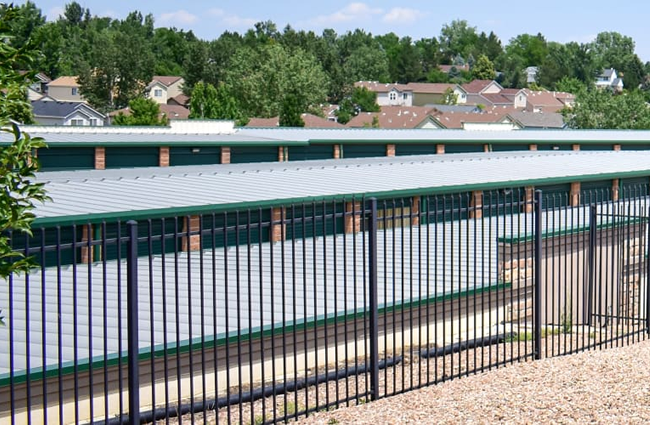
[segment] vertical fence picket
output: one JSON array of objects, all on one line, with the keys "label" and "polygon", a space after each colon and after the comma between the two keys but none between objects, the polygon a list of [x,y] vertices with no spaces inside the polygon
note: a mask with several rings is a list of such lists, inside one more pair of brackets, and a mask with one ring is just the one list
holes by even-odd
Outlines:
[{"label": "vertical fence picket", "polygon": [[128,354],[128,386],[129,408],[129,421],[132,425],[140,423],[139,398],[139,360],[138,305],[138,224],[134,221],[127,222],[128,229],[127,250],[127,292]]}]

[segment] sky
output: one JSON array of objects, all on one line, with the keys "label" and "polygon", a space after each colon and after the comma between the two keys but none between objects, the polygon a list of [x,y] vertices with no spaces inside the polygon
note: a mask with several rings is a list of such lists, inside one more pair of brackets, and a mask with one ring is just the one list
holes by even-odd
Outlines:
[{"label": "sky", "polygon": [[[547,40],[565,43],[572,41],[591,42],[599,32],[615,31],[633,38],[636,43],[636,52],[644,63],[650,60],[650,40],[647,29],[650,12],[650,0],[635,0],[625,3],[625,7],[616,8],[614,3],[597,0],[549,0],[541,1],[503,0],[492,2],[482,0],[442,1],[422,0],[398,1],[392,0],[366,1],[332,0],[326,1],[262,0],[219,1],[189,0],[184,1],[160,0],[144,2],[116,0],[77,0],[94,15],[122,18],[134,10],[153,15],[156,26],[192,30],[198,37],[208,40],[218,38],[225,30],[243,33],[257,22],[272,20],[280,31],[288,24],[297,30],[312,30],[319,34],[326,28],[332,28],[339,34],[359,28],[376,35],[392,32],[400,36],[410,36],[414,39],[438,37],[442,26],[458,19],[465,20],[479,31],[494,31],[505,46],[510,39],[520,34],[543,34]],[[50,20],[55,20],[62,12],[67,1],[55,0],[32,0]]]}]

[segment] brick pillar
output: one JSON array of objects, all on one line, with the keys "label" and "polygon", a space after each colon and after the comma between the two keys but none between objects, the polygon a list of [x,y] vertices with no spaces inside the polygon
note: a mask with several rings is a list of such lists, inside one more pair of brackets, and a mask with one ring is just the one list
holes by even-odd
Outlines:
[{"label": "brick pillar", "polygon": [[286,240],[286,228],[285,217],[286,210],[283,208],[273,208],[271,216],[270,237],[271,242],[275,242],[282,241]]},{"label": "brick pillar", "polygon": [[572,184],[571,182],[570,199],[570,206],[578,206],[580,202],[580,197],[581,183],[579,182],[573,182]]},{"label": "brick pillar", "polygon": [[619,200],[620,180],[618,179],[614,179],[612,182],[612,201],[617,201]]},{"label": "brick pillar", "polygon": [[166,167],[170,166],[170,148],[168,147],[160,147],[159,150],[159,166],[162,167]]},{"label": "brick pillar", "polygon": [[420,210],[421,198],[420,196],[416,196],[412,198],[411,205],[411,225],[414,226],[419,226],[420,224],[420,215],[419,217]]},{"label": "brick pillar", "polygon": [[103,147],[95,147],[95,169],[99,170],[103,170],[106,168],[105,155],[105,148]]},{"label": "brick pillar", "polygon": [[443,144],[437,144],[436,147],[436,154],[444,154],[445,152],[445,145]]},{"label": "brick pillar", "polygon": [[190,216],[188,220],[187,216],[184,220],[183,228],[183,232],[185,235],[188,231],[191,232],[196,232],[196,234],[190,234],[189,241],[187,235],[182,237],[182,251],[196,251],[201,249],[200,238],[200,234],[197,233],[200,231],[200,216]]},{"label": "brick pillar", "polygon": [[537,151],[538,149],[538,145],[536,144],[530,144],[529,146],[529,150],[532,151]]},{"label": "brick pillar", "polygon": [[483,147],[483,152],[486,153],[490,152],[490,145],[488,144],[484,144]]},{"label": "brick pillar", "polygon": [[231,160],[231,151],[230,147],[224,147],[221,147],[221,164],[230,164]]},{"label": "brick pillar", "polygon": [[361,203],[357,201],[358,202],[347,202],[345,205],[345,210],[346,212],[344,221],[345,233],[356,233],[360,231],[361,227]]},{"label": "brick pillar", "polygon": [[534,198],[535,188],[531,186],[529,186],[525,188],[525,199],[524,212],[527,213],[532,213],[534,210]]},{"label": "brick pillar", "polygon": [[613,150],[615,151],[619,151],[621,150],[621,146],[620,144],[617,144],[613,145]]},{"label": "brick pillar", "polygon": [[287,148],[283,146],[279,146],[278,149],[278,161],[281,162],[288,161],[288,155]]},{"label": "brick pillar", "polygon": [[482,209],[483,205],[483,191],[473,191],[472,194],[470,205],[471,208],[469,214],[469,218],[481,219],[483,217],[483,213]]},{"label": "brick pillar", "polygon": [[580,151],[580,145],[578,144],[573,144],[572,146],[572,150],[575,151]]},{"label": "brick pillar", "polygon": [[336,144],[334,145],[333,146],[333,158],[336,159],[340,159],[341,157],[341,145]]},{"label": "brick pillar", "polygon": [[94,247],[91,245],[89,248],[88,243],[90,240],[92,243],[92,231],[93,229],[91,224],[82,226],[82,237],[81,244],[82,242],[81,251],[81,262],[85,264],[89,264],[93,261]]},{"label": "brick pillar", "polygon": [[396,147],[395,149],[395,144],[387,144],[386,147],[386,156],[390,157],[394,157],[395,155]]}]

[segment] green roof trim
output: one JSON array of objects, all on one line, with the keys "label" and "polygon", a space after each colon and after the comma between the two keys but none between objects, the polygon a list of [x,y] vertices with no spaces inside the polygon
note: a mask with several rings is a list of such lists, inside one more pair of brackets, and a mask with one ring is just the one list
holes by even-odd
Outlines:
[{"label": "green roof trim", "polygon": [[[272,324],[253,328],[241,333],[236,331],[192,339],[170,344],[166,347],[161,344],[140,349],[138,357],[140,361],[182,353],[194,352],[239,342],[248,342],[254,340],[307,330],[328,325],[342,323],[363,318],[368,314],[369,309],[358,309],[321,315],[315,318],[290,321],[285,325]],[[8,373],[0,375],[0,387],[25,383],[28,379],[34,381],[65,375],[92,370],[102,369],[120,364],[126,365],[128,360],[127,351],[103,356],[97,356],[93,358],[80,360],[75,367],[74,362],[67,362],[60,366],[49,366],[44,372],[42,367],[33,368],[31,372],[21,371],[12,376]],[[435,303],[448,301],[506,289],[511,285],[507,283],[498,283],[478,288],[433,296],[428,298],[407,300],[400,303],[381,305],[378,310],[378,314],[386,314],[424,306]]]}]

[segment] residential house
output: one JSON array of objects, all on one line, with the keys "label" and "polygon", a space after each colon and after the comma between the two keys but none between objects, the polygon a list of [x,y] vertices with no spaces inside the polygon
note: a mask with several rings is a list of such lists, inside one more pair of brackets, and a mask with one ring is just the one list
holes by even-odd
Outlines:
[{"label": "residential house", "polygon": [[609,69],[604,69],[601,74],[597,76],[595,84],[599,88],[607,88],[617,92],[623,91],[624,86],[622,78],[619,78],[615,69],[611,68]]},{"label": "residential house", "polygon": [[[302,113],[301,117],[305,123],[304,128],[344,128],[344,125],[330,119],[307,113]],[[265,128],[263,127],[279,127],[279,116],[269,118],[251,118],[245,127]]]},{"label": "residential house", "polygon": [[464,104],[467,99],[467,93],[458,84],[432,83],[409,83],[405,86],[412,91],[413,95],[412,106],[424,106],[436,104],[440,104],[443,100],[445,93],[450,89],[456,96],[456,104]]},{"label": "residential house", "polygon": [[437,115],[435,118],[440,127],[446,129],[470,130],[489,131],[510,131],[520,129],[519,125],[511,120],[506,119],[507,115],[512,112],[512,108],[496,108],[487,112],[479,113],[457,112],[450,112]]},{"label": "residential house", "polygon": [[490,106],[512,106],[514,102],[501,93],[504,89],[496,81],[490,80],[475,80],[462,86],[462,88],[467,94],[467,104]]},{"label": "residential house", "polygon": [[434,107],[408,106],[382,106],[380,112],[363,112],[353,118],[347,123],[347,127],[354,128],[363,128],[372,127],[374,122],[379,128],[390,129],[435,129],[442,128],[432,116],[439,113]]},{"label": "residential house", "polygon": [[149,98],[160,104],[167,104],[171,99],[173,103],[179,104],[184,101],[187,102],[187,99],[183,98],[176,99],[178,95],[182,95],[182,88],[185,80],[179,76],[154,76],[151,82],[147,85],[145,95]]},{"label": "residential house", "polygon": [[525,69],[526,78],[526,82],[529,84],[536,83],[536,80],[539,68],[535,66],[530,66]]},{"label": "residential house", "polygon": [[456,68],[457,71],[464,71],[469,72],[470,68],[468,64],[463,64],[465,65],[439,65],[438,67],[443,73],[448,74],[451,72],[452,68]]},{"label": "residential house", "polygon": [[84,100],[80,92],[80,87],[77,76],[62,76],[47,83],[47,93],[50,98],[63,102],[80,102]]},{"label": "residential house", "polygon": [[505,88],[500,92],[501,95],[506,97],[512,104],[516,108],[520,108],[522,109],[526,107],[527,89]]},{"label": "residential house", "polygon": [[[43,73],[39,72],[35,76],[34,80],[28,88],[28,100],[32,101],[37,100],[41,98],[47,94],[47,86],[52,80],[48,76]],[[25,75],[26,71],[20,73]]]},{"label": "residential house", "polygon": [[41,125],[70,126],[105,126],[107,120],[106,116],[97,111],[84,102],[59,101],[49,97],[44,98],[31,102],[35,121]]},{"label": "residential house", "polygon": [[355,87],[364,87],[369,90],[377,93],[377,104],[380,106],[413,106],[413,92],[407,85],[401,84],[386,84],[377,82],[365,81],[355,82]]},{"label": "residential house", "polygon": [[[190,111],[189,109],[183,106],[174,104],[160,104],[159,107],[160,113],[159,118],[165,117],[171,120],[185,120],[189,119]],[[109,115],[112,118],[116,116],[121,113],[128,116],[132,113],[128,107],[122,109],[111,112]]]},{"label": "residential house", "polygon": [[522,129],[533,129],[537,130],[548,129],[553,129],[560,130],[566,128],[566,124],[562,115],[562,114],[553,112],[549,113],[534,113],[523,111],[519,111],[513,112],[504,117],[504,121],[515,123]]},{"label": "residential house", "polygon": [[526,105],[525,110],[528,112],[545,112],[543,113],[557,112],[564,108],[565,104],[556,97],[555,92],[543,91],[532,91],[526,90]]}]

